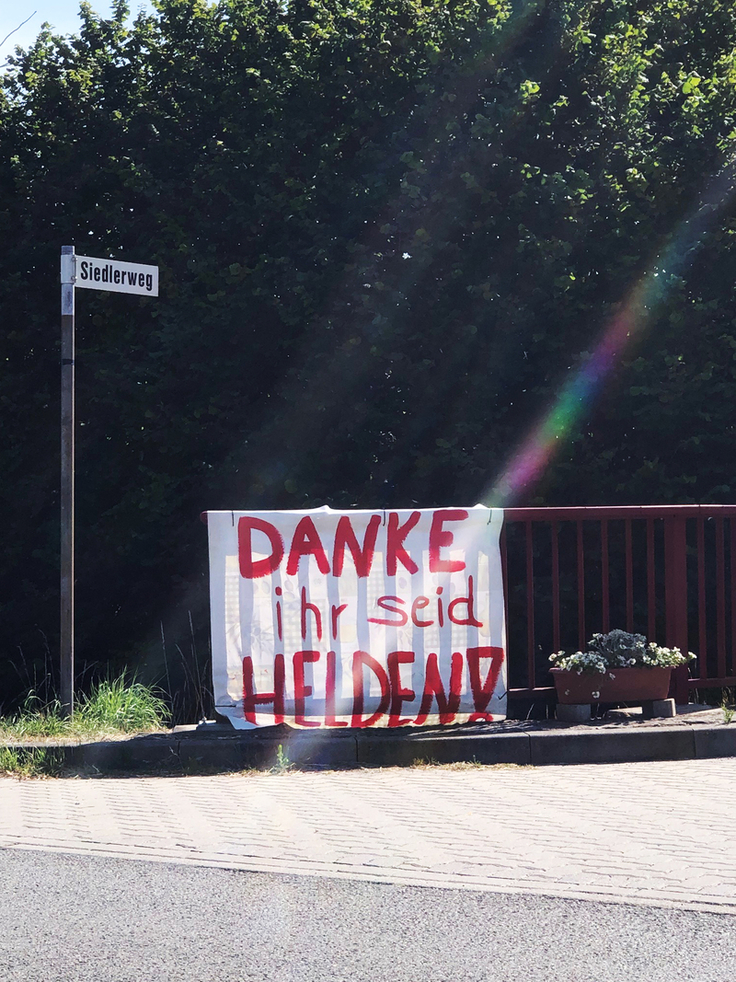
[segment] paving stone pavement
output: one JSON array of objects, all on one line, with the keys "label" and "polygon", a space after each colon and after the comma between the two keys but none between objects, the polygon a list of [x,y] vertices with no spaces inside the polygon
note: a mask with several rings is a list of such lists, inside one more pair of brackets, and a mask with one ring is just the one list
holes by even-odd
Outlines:
[{"label": "paving stone pavement", "polygon": [[256,871],[310,874],[406,884],[631,902],[736,914],[736,758],[546,767],[434,767],[204,776],[35,780],[0,779],[0,847],[124,857]]}]

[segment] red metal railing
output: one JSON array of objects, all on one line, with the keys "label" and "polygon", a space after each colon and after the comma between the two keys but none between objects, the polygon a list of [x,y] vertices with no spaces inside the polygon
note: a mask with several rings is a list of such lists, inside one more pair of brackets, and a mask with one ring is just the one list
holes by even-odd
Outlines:
[{"label": "red metal railing", "polygon": [[688,668],[674,671],[672,694],[679,703],[687,702],[689,689],[736,685],[736,505],[507,508],[501,542],[509,642],[509,696],[514,697],[547,696],[551,691],[548,656],[552,651],[581,649],[592,633],[619,627],[646,634],[649,639],[696,653],[698,659]]}]

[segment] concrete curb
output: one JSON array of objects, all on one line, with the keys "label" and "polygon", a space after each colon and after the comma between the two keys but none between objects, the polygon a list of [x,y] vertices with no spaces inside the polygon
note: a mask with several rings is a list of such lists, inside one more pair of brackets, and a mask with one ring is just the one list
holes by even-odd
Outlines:
[{"label": "concrete curb", "polygon": [[286,730],[236,731],[218,724],[178,729],[170,733],[133,737],[123,740],[70,745],[18,743],[8,747],[23,752],[33,749],[49,749],[63,766],[78,769],[95,769],[102,772],[225,771],[251,768],[266,769],[279,765],[279,746],[283,764],[316,768],[341,768],[379,766],[409,766],[419,763],[457,763],[536,765],[699,759],[736,756],[736,726],[684,725],[623,727],[614,729],[573,727],[551,729],[543,724],[519,724],[523,731],[491,732],[461,728],[449,731],[318,731]]}]

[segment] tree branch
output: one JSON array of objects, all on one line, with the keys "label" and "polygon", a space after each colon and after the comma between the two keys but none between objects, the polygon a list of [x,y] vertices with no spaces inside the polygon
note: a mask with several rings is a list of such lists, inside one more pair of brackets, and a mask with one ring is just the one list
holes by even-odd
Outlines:
[{"label": "tree branch", "polygon": [[14,29],[5,36],[0,42],[0,49],[4,45],[6,41],[32,18],[38,12],[34,10],[31,15],[30,15]]}]

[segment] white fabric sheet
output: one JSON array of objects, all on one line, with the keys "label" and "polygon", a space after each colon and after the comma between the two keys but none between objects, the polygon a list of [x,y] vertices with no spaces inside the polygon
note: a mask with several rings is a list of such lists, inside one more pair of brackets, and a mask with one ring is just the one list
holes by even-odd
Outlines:
[{"label": "white fabric sheet", "polygon": [[295,727],[343,727],[433,725],[505,718],[506,703],[506,648],[503,587],[499,542],[503,511],[479,507],[411,510],[208,512],[213,670],[216,709],[240,729],[285,722]]}]

